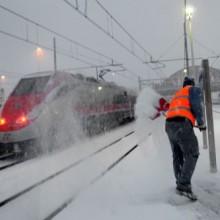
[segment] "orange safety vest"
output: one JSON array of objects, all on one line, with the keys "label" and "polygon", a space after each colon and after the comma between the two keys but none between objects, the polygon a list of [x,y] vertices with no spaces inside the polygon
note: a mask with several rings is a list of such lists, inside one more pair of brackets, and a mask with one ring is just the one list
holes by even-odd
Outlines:
[{"label": "orange safety vest", "polygon": [[175,96],[171,100],[169,108],[166,114],[166,117],[167,119],[177,117],[184,117],[190,120],[191,121],[193,126],[195,125],[195,118],[193,114],[192,114],[190,101],[189,100],[189,89],[193,86],[185,86],[176,92]]}]

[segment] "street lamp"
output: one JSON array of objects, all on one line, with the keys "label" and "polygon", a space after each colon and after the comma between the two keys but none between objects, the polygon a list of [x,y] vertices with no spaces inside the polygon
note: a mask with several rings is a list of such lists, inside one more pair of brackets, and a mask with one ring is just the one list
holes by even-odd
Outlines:
[{"label": "street lamp", "polygon": [[45,54],[44,50],[40,47],[37,47],[35,51],[35,55],[37,59],[38,67],[38,71],[40,71],[40,63],[43,58]]},{"label": "street lamp", "polygon": [[195,71],[195,66],[194,53],[193,44],[192,29],[192,19],[194,11],[195,11],[193,7],[191,6],[187,6],[185,10],[187,11],[185,11],[186,15],[186,19],[188,22],[187,21],[188,25],[188,29],[191,49],[191,53],[192,67],[192,72],[197,82],[197,75]]},{"label": "street lamp", "polygon": [[35,51],[36,57],[38,58],[42,58],[44,55],[44,51],[41,47],[37,47]]},{"label": "street lamp", "polygon": [[6,77],[4,76],[6,75],[1,75],[0,79],[4,81]]},{"label": "street lamp", "polygon": [[187,6],[185,10],[186,10],[186,19],[188,20],[192,19],[192,17],[194,12],[194,8],[191,6]]},{"label": "street lamp", "polygon": [[187,73],[187,69],[185,68],[184,67],[183,71],[186,77]]}]

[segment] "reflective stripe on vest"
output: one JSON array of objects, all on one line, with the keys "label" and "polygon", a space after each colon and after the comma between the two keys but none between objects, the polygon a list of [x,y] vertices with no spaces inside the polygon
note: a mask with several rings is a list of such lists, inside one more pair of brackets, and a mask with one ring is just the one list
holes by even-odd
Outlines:
[{"label": "reflective stripe on vest", "polygon": [[167,112],[166,117],[166,118],[183,117],[187,118],[191,121],[194,126],[195,124],[195,118],[192,113],[191,109],[191,105],[189,99],[189,90],[191,87],[192,86],[187,86],[183,88],[182,88],[178,91],[177,91],[175,95],[172,99],[170,103],[170,106]]}]

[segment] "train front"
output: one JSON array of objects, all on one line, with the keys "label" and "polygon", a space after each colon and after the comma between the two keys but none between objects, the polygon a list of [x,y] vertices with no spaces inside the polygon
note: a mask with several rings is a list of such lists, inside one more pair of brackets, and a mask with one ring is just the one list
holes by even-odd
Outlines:
[{"label": "train front", "polygon": [[36,122],[38,114],[33,115],[29,114],[39,107],[42,102],[46,94],[44,89],[48,81],[50,76],[33,76],[25,78],[27,77],[21,79],[7,100],[2,110],[0,120],[0,155],[5,153],[18,152],[24,151],[26,146],[33,144],[36,138]]}]

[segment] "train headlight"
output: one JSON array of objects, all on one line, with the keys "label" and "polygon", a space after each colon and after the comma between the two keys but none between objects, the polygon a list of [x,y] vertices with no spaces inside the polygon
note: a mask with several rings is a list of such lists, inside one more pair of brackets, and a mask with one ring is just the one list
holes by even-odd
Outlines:
[{"label": "train headlight", "polygon": [[23,126],[27,124],[28,124],[29,121],[27,117],[25,116],[21,116],[18,118],[17,119],[15,122],[18,126],[19,125]]},{"label": "train headlight", "polygon": [[0,118],[0,126],[7,124],[6,123],[6,122],[5,118]]}]

